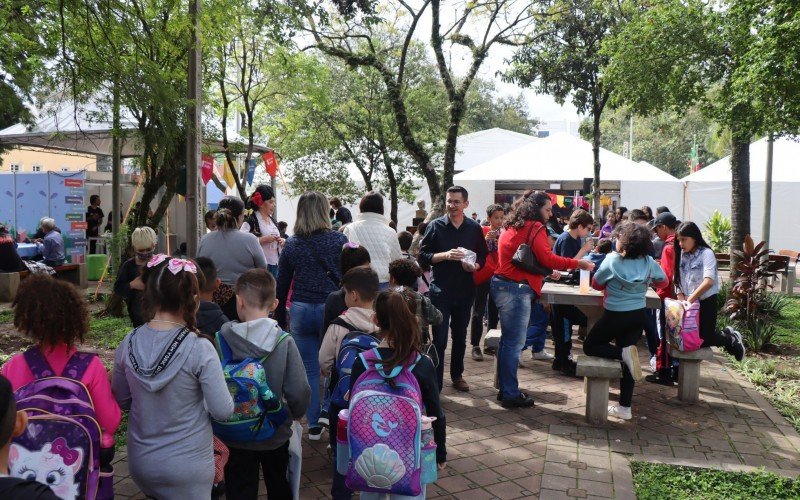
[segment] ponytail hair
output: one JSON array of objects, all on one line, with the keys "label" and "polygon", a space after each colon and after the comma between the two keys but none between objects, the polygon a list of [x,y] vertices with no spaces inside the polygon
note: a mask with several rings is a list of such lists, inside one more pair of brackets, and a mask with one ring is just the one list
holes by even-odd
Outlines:
[{"label": "ponytail hair", "polygon": [[244,211],[244,203],[241,199],[231,196],[226,196],[220,200],[215,217],[218,229],[223,231],[228,230],[238,230],[238,219]]},{"label": "ponytail hair", "polygon": [[393,349],[394,353],[389,359],[382,361],[387,371],[391,370],[395,367],[402,364],[414,353],[420,352],[421,336],[416,315],[416,297],[411,291],[402,292],[386,290],[379,293],[375,301],[375,309],[376,321],[382,335]]}]

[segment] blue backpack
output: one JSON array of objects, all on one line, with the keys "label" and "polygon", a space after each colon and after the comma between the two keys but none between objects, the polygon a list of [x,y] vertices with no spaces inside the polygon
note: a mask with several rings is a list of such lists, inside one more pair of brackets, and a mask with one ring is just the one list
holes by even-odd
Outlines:
[{"label": "blue backpack", "polygon": [[336,360],[334,374],[331,381],[331,403],[340,409],[349,408],[350,393],[349,395],[352,366],[361,353],[378,347],[380,340],[373,335],[358,330],[339,316],[330,323],[347,328],[349,332],[342,341]]},{"label": "blue backpack", "polygon": [[[274,434],[276,429],[286,421],[287,413],[282,403],[282,398],[270,389],[263,366],[269,355],[261,359],[248,358],[234,361],[232,351],[220,331],[215,335],[215,341],[221,361],[224,377],[234,403],[234,411],[229,419],[222,421],[212,420],[212,427],[215,435],[226,442],[256,442],[270,439]],[[275,348],[288,337],[289,333],[283,332],[276,343]]]}]

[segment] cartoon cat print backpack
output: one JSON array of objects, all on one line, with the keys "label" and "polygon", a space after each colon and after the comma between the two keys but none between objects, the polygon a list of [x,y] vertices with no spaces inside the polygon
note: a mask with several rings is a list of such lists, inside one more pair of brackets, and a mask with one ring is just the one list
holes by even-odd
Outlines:
[{"label": "cartoon cat print backpack", "polygon": [[421,476],[422,460],[421,432],[422,428],[421,417],[425,413],[419,385],[412,372],[421,356],[416,352],[404,363],[395,367],[390,373],[385,373],[378,349],[372,349],[359,355],[367,369],[357,380],[350,398],[348,429],[348,442],[350,450],[350,460],[346,476],[346,486],[355,491],[416,496],[422,492]]},{"label": "cartoon cat print backpack", "polygon": [[97,419],[92,399],[86,386],[80,381],[96,354],[80,352],[73,353],[61,375],[57,376],[37,347],[33,347],[24,352],[24,358],[36,380],[16,390],[15,395],[18,410],[24,410],[28,416],[28,424],[24,433],[12,441],[9,456],[9,471],[11,476],[34,480],[48,485],[59,498],[67,500],[113,498],[113,471],[100,478],[100,445],[101,429]]}]

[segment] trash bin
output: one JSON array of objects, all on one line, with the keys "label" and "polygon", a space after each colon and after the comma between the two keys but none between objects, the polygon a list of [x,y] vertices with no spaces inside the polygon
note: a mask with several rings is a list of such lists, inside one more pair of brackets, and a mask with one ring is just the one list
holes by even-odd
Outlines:
[{"label": "trash bin", "polygon": [[86,256],[86,261],[88,280],[93,281],[97,281],[101,279],[107,263],[108,256],[104,254],[90,254]]}]

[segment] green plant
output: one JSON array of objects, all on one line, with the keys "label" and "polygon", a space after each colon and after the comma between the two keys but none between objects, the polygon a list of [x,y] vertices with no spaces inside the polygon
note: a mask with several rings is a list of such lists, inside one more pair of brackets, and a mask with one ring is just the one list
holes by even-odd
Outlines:
[{"label": "green plant", "polygon": [[93,345],[109,349],[116,349],[127,333],[131,330],[132,326],[127,316],[122,318],[107,316],[103,317],[92,317],[90,320],[90,329],[87,338]]},{"label": "green plant", "polygon": [[781,414],[794,425],[795,429],[800,431],[800,361],[789,359],[785,360],[777,359],[748,358],[740,362],[732,361],[732,366],[752,383],[758,391],[762,393]]},{"label": "green plant", "polygon": [[731,234],[732,228],[730,219],[724,216],[719,211],[715,211],[705,224],[706,231],[705,236],[706,239],[716,253],[726,253],[730,251]]},{"label": "green plant", "polygon": [[765,242],[761,242],[756,245],[748,234],[744,242],[742,250],[733,250],[734,255],[739,259],[736,269],[739,273],[734,279],[728,298],[725,304],[725,312],[737,324],[744,335],[744,342],[750,350],[760,352],[766,345],[771,344],[776,331],[775,325],[770,320],[774,317],[770,308],[774,304],[768,296],[768,280],[775,276],[775,272],[780,268],[780,263],[771,262],[767,259],[768,253]]},{"label": "green plant", "polygon": [[782,477],[771,473],[754,473],[730,472],[712,469],[703,469],[635,461],[631,462],[636,496],[640,500],[660,499],[666,496],[673,500],[704,499],[743,499],[758,499],[767,498],[784,499],[800,497],[800,481]]}]

